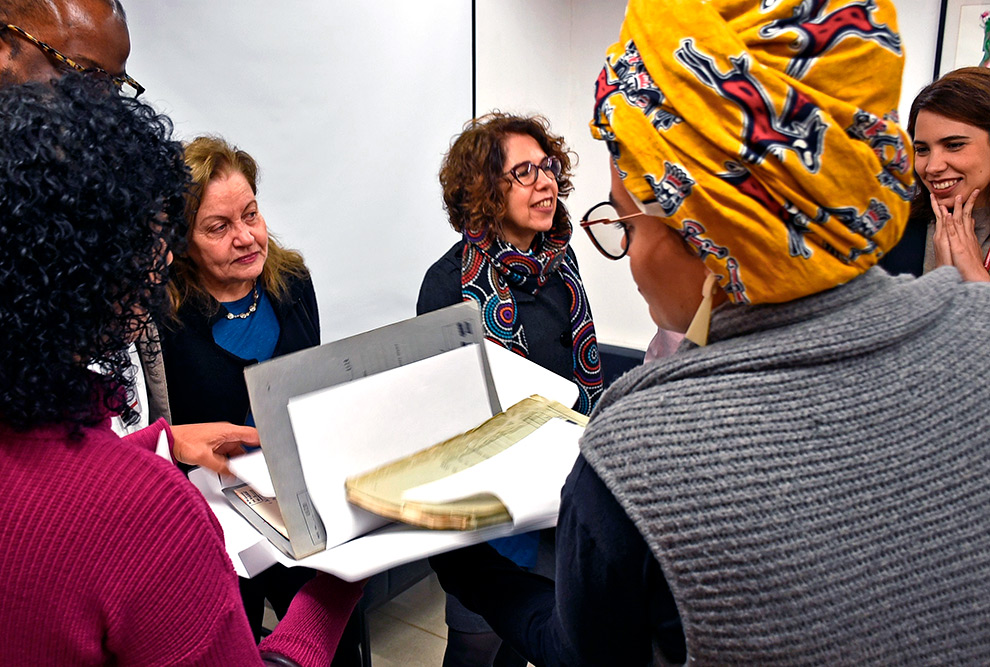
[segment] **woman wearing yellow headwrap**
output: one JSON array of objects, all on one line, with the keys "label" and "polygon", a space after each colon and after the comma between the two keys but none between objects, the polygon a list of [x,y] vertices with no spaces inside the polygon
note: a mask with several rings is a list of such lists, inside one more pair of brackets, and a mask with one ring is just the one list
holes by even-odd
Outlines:
[{"label": "woman wearing yellow headwrap", "polygon": [[916,662],[986,663],[990,658],[990,596],[985,594],[990,568],[988,423],[976,417],[990,398],[990,387],[971,370],[990,364],[984,333],[990,325],[990,287],[962,283],[955,270],[938,270],[922,279],[894,278],[872,265],[897,241],[905,223],[911,188],[911,151],[895,117],[903,57],[890,1],[806,0],[631,0],[621,34],[598,81],[593,133],[608,143],[612,159],[611,220],[585,220],[600,250],[612,257],[629,256],[632,273],[659,327],[687,332],[690,340],[677,354],[627,373],[604,394],[581,441],[581,455],[561,494],[556,585],[519,573],[479,547],[465,569],[456,554],[434,559],[442,584],[536,664],[647,664],[662,659],[705,664]]}]

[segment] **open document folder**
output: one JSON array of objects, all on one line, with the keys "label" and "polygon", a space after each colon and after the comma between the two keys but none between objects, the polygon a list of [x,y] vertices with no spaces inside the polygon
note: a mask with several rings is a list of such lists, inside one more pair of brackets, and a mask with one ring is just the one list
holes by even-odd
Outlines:
[{"label": "open document folder", "polygon": [[560,404],[535,395],[519,402],[475,428],[397,461],[388,463],[369,472],[349,477],[346,481],[347,498],[351,503],[386,518],[426,528],[453,530],[474,530],[485,526],[525,519],[556,508],[556,499],[546,493],[544,480],[567,474],[572,458],[560,456],[576,440],[588,418]]},{"label": "open document folder", "polygon": [[[474,305],[467,303],[252,367],[245,373],[271,479],[269,486],[260,474],[246,498],[237,499],[246,516],[254,515],[254,525],[271,539],[265,540],[228,506],[216,475],[200,470],[189,476],[206,496],[225,529],[228,550],[238,572],[249,577],[276,562],[312,567],[357,580],[401,563],[495,537],[554,525],[560,488],[576,456],[580,426],[560,437],[552,458],[560,470],[535,475],[535,481],[519,479],[520,484],[545,490],[545,497],[531,509],[524,508],[513,513],[513,522],[470,532],[432,531],[391,524],[381,517],[346,503],[344,479],[408,455],[476,426],[498,411],[502,394],[507,403],[536,392],[570,406],[577,397],[575,385],[499,347],[492,351],[492,366],[480,337],[480,318]],[[265,496],[273,489],[279,500],[281,522],[260,520],[250,506],[266,506]],[[235,467],[250,478],[249,467],[236,460]],[[235,491],[227,488],[227,497],[234,501]]]}]

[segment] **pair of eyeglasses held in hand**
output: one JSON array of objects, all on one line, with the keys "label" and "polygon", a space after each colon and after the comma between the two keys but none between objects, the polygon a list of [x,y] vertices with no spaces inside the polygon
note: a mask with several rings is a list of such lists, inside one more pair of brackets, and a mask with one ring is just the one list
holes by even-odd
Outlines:
[{"label": "pair of eyeglasses held in hand", "polygon": [[0,24],[0,33],[6,30],[10,31],[31,43],[57,62],[76,71],[87,74],[92,74],[104,77],[110,82],[123,94],[130,97],[136,97],[142,94],[145,90],[137,81],[125,73],[119,76],[114,75],[99,67],[84,67],[46,43],[38,39],[18,26],[11,24]]}]

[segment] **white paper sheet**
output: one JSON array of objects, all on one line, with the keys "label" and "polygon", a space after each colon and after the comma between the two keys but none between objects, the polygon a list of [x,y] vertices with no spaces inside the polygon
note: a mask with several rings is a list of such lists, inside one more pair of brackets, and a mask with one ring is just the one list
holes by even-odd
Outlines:
[{"label": "white paper sheet", "polygon": [[155,453],[159,456],[172,463],[172,458],[170,452],[168,442],[168,436],[166,430],[164,428],[158,438]]},{"label": "white paper sheet", "polygon": [[[228,553],[239,576],[251,577],[278,562],[288,566],[305,566],[331,573],[350,581],[357,581],[400,564],[494,538],[555,526],[559,502],[559,488],[573,464],[576,450],[557,459],[560,483],[550,481],[549,472],[539,474],[537,483],[516,481],[519,486],[542,485],[550,489],[550,504],[514,515],[514,522],[475,531],[432,531],[391,523],[342,544],[297,561],[284,555],[228,504],[218,475],[202,468],[191,471],[189,478],[205,496],[223,528]],[[470,346],[449,353],[464,357],[430,386],[424,383],[429,359],[324,391],[328,392],[378,377],[385,386],[379,390],[372,381],[349,399],[365,411],[377,401],[404,409],[413,416],[414,428],[426,424],[431,431],[440,422],[456,417],[444,434],[430,437],[424,444],[405,447],[391,458],[399,458],[473,427],[490,417],[480,365]],[[360,468],[351,472],[335,453],[334,442],[346,428],[365,430],[353,408],[331,403],[331,410],[324,410],[315,393],[289,401],[297,441],[302,429],[313,437],[308,447],[323,448],[331,452],[323,465],[334,465],[332,474],[306,477],[310,493],[319,488],[339,497],[348,514],[368,514],[346,503],[343,482],[348,475],[364,471],[389,460],[380,456],[390,443],[401,445],[408,433],[398,428],[400,436],[366,442],[358,453],[368,455],[370,463],[361,462]],[[485,345],[501,404],[506,407],[534,393],[570,406],[579,394],[576,385],[489,341]],[[260,451],[232,460],[232,471],[264,495],[275,493]],[[399,378],[392,373],[417,367],[423,370],[410,371],[412,378]],[[476,404],[470,414],[456,407],[463,401]],[[513,495],[508,486],[500,492],[504,502]],[[372,527],[385,521],[370,514]],[[354,523],[345,523],[353,536],[365,531],[354,532]],[[441,367],[452,363],[442,360]],[[317,504],[326,524],[326,516]]]},{"label": "white paper sheet", "polygon": [[205,468],[195,468],[189,474],[188,478],[203,494],[222,527],[224,534],[225,546],[238,575],[250,578],[279,561],[277,556],[282,554],[231,506],[222,491],[223,485],[218,474]]},{"label": "white paper sheet", "polygon": [[229,459],[228,466],[232,474],[242,481],[248,484],[259,494],[270,498],[275,497],[275,490],[265,461],[264,454],[261,448]]},{"label": "white paper sheet", "polygon": [[[491,371],[501,406],[508,407],[533,394],[537,394],[567,406],[572,406],[578,397],[578,388],[574,383],[486,339],[485,344]],[[275,490],[262,451],[257,450],[230,459],[229,468],[235,476],[252,487],[256,492],[267,497],[275,497]]]},{"label": "white paper sheet", "polygon": [[402,495],[405,500],[439,503],[457,500],[483,492],[491,493],[501,500],[517,525],[534,520],[558,508],[561,485],[572,468],[578,453],[578,440],[583,430],[581,426],[559,419],[552,419],[527,437],[500,453],[467,469],[444,478],[408,490]]},{"label": "white paper sheet", "polygon": [[492,416],[478,346],[470,345],[381,373],[291,399],[288,408],[307,489],[326,529],[328,549],[385,524],[386,520],[349,504],[346,499],[345,479],[416,452],[472,428]]},{"label": "white paper sheet", "polygon": [[490,368],[498,397],[503,410],[534,394],[538,394],[550,400],[556,401],[570,408],[577,400],[579,392],[576,384],[493,342],[486,340],[485,345]]}]

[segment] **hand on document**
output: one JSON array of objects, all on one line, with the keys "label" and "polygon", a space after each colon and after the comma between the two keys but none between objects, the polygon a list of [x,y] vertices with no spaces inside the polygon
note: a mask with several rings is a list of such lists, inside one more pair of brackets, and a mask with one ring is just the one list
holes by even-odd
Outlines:
[{"label": "hand on document", "polygon": [[244,446],[260,446],[260,440],[256,429],[252,427],[235,425],[228,422],[207,423],[170,426],[174,441],[173,452],[175,459],[187,464],[201,466],[222,474],[230,475],[227,462],[229,457],[245,453]]}]

